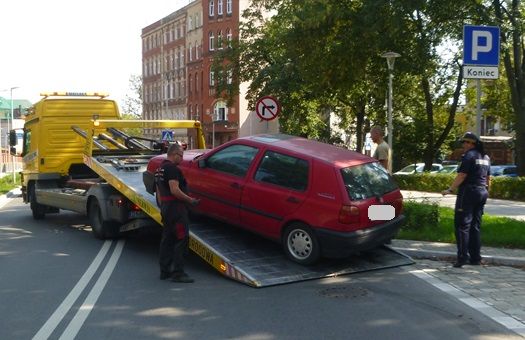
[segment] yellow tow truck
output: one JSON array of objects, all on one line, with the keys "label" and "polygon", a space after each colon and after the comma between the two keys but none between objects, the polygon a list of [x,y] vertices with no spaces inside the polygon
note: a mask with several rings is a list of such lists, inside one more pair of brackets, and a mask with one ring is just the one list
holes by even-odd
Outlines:
[{"label": "yellow tow truck", "polygon": [[[136,169],[142,164],[146,164],[151,157],[165,152],[166,142],[133,135],[128,132],[141,133],[146,129],[170,129],[178,131],[180,136],[194,148],[205,148],[200,121],[168,121],[126,120],[122,119],[116,102],[107,98],[105,93],[62,93],[56,92],[41,94],[45,96],[31,108],[27,116],[23,131],[23,145],[22,149],[23,167],[21,174],[23,201],[30,204],[34,219],[43,219],[47,213],[58,213],[60,209],[72,211],[88,215],[95,236],[100,239],[117,237],[120,232],[138,228],[155,223],[147,213],[128,197],[136,197],[127,189],[117,182],[117,176],[103,177],[93,169],[97,163],[94,159],[108,162],[112,167],[123,172]],[[17,138],[10,138],[13,153],[17,142]],[[89,144],[86,138],[92,138]]]}]

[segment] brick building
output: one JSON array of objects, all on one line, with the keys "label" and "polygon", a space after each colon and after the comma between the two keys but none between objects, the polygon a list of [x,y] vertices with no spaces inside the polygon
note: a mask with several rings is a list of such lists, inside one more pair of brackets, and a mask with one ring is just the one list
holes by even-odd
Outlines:
[{"label": "brick building", "polygon": [[[266,132],[279,132],[278,120],[262,122],[253,111],[249,110],[247,102],[244,98],[248,84],[240,84],[240,95],[233,99],[233,104],[228,105],[224,99],[216,98],[216,78],[212,69],[214,53],[230,46],[231,41],[239,38],[239,22],[242,12],[249,4],[249,0],[196,0],[156,22],[142,29],[143,89],[143,119],[197,119],[202,122],[207,144],[211,147],[216,146],[238,137]],[[159,131],[149,131],[151,137],[158,137]],[[231,81],[235,75],[227,74],[224,79]]]}]

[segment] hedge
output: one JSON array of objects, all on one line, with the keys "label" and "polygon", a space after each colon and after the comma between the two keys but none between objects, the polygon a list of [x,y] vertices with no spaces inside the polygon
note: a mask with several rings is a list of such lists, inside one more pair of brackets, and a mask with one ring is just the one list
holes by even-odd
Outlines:
[{"label": "hedge", "polygon": [[[403,190],[412,190],[430,192],[440,192],[445,189],[448,188],[455,178],[456,174],[417,173],[419,174],[405,175],[393,175],[399,186]],[[525,201],[525,177],[491,177],[491,184],[489,190],[489,197],[492,198],[512,200]]]}]

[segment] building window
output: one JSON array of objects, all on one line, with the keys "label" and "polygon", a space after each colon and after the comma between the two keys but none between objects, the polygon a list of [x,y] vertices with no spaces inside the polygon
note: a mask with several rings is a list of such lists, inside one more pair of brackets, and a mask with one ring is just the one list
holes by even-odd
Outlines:
[{"label": "building window", "polygon": [[215,121],[225,121],[227,120],[228,110],[225,102],[221,101],[219,101],[215,104],[214,109],[214,116],[213,116]]},{"label": "building window", "polygon": [[232,12],[232,0],[226,0],[226,10],[227,14],[231,14]]},{"label": "building window", "polygon": [[199,49],[201,48],[196,40],[195,45],[195,58],[197,61],[200,57]]},{"label": "building window", "polygon": [[210,0],[209,3],[209,16],[214,16],[214,0]]},{"label": "building window", "polygon": [[227,84],[232,84],[233,76],[233,72],[231,68],[227,70]]},{"label": "building window", "polygon": [[196,72],[195,77],[195,92],[197,95],[199,91],[198,80],[198,75]]},{"label": "building window", "polygon": [[227,38],[227,45],[230,49],[232,46],[232,31],[229,27],[226,32]]},{"label": "building window", "polygon": [[213,51],[214,49],[214,34],[211,30],[209,33],[209,51]]},{"label": "building window", "polygon": [[217,0],[217,14],[219,15],[223,15],[223,0]]},{"label": "building window", "polygon": [[209,76],[209,84],[210,86],[214,86],[215,80],[214,72],[210,69]]},{"label": "building window", "polygon": [[191,31],[193,28],[193,19],[190,15],[188,19],[188,31]]},{"label": "building window", "polygon": [[193,47],[191,43],[189,45],[189,60],[190,62],[193,61]]},{"label": "building window", "polygon": [[222,49],[223,47],[223,41],[222,30],[219,30],[217,33],[217,47],[218,49]]}]

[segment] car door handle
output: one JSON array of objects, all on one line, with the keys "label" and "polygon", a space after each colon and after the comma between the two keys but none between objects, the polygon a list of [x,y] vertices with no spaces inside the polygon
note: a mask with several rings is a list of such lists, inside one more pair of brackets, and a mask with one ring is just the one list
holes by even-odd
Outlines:
[{"label": "car door handle", "polygon": [[298,198],[291,196],[287,198],[286,201],[292,203],[299,203],[301,202]]},{"label": "car door handle", "polygon": [[231,182],[230,187],[236,189],[241,189],[241,185],[239,183],[235,182],[233,183],[232,184]]}]

